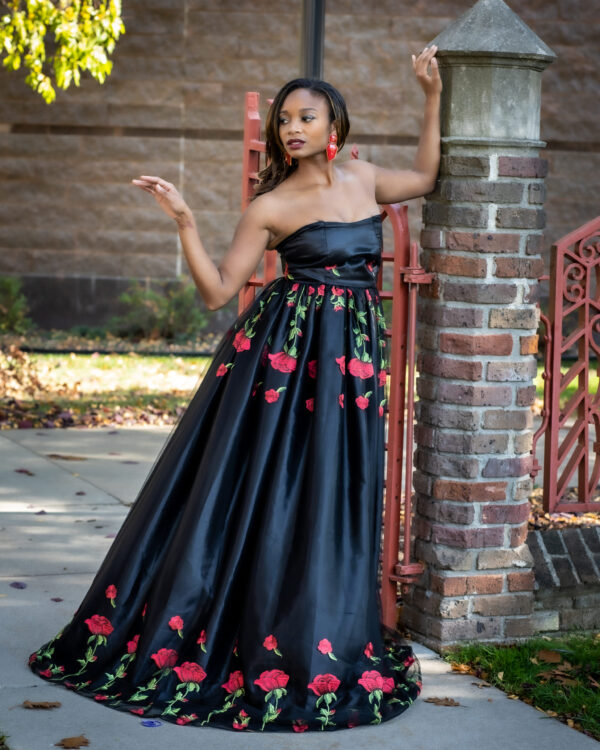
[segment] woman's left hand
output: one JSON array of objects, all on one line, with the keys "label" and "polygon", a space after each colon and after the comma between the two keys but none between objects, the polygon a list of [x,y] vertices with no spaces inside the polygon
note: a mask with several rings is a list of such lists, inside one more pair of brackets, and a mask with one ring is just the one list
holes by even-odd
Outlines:
[{"label": "woman's left hand", "polygon": [[[428,97],[432,95],[439,95],[442,90],[442,83],[438,67],[438,61],[434,56],[437,50],[437,44],[430,47],[425,47],[417,58],[413,53],[412,58],[413,69],[419,82],[425,93]],[[431,62],[431,72],[429,75],[427,71]]]}]

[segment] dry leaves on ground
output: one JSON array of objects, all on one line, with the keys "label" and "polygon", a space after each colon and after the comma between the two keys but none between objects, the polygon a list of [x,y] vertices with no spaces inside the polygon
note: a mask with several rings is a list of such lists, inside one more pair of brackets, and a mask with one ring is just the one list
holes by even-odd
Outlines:
[{"label": "dry leaves on ground", "polygon": [[[543,508],[543,488],[535,488],[529,497],[530,505],[529,530],[540,530],[559,529],[567,527],[577,527],[600,526],[600,493],[592,500],[598,503],[598,512],[572,513],[546,513]],[[576,488],[571,488],[566,494],[565,498],[566,502],[577,502],[578,497]]]},{"label": "dry leaves on ground", "polygon": [[453,699],[448,697],[433,697],[424,699],[424,702],[430,703],[441,706],[460,706],[463,705]]},{"label": "dry leaves on ground", "polygon": [[79,735],[81,736],[76,736],[63,738],[58,742],[55,743],[55,746],[66,748],[79,748],[90,744],[89,740],[83,735]]},{"label": "dry leaves on ground", "polygon": [[29,709],[50,709],[59,707],[62,705],[61,702],[39,701],[35,701],[25,700],[22,704],[23,707]]}]

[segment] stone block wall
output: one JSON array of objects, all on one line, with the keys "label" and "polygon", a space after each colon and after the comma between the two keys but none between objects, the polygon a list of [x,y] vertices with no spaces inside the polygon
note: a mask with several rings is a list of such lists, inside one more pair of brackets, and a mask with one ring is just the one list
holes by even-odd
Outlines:
[{"label": "stone block wall", "polygon": [[[153,205],[150,197],[128,184],[138,173],[156,171],[182,189],[194,211],[207,249],[215,260],[224,255],[239,215],[242,120],[245,90],[259,90],[265,113],[267,99],[287,80],[298,75],[300,0],[276,7],[264,0],[128,0],[124,5],[125,34],[115,46],[113,72],[102,87],[85,74],[81,86],[58,92],[57,101],[49,107],[21,81],[25,74],[0,70],[0,273],[24,276],[37,321],[46,326],[101,322],[113,311],[114,299],[130,277],[157,279],[174,277],[187,269],[171,221]],[[327,4],[324,77],[339,87],[348,100],[352,126],[349,143],[358,142],[361,157],[379,164],[410,168],[415,153],[422,114],[423,96],[412,72],[410,57],[472,4],[471,0],[443,0],[425,4],[393,0],[374,0],[368,4],[347,0],[330,0]],[[548,141],[547,228],[540,247],[545,257],[551,242],[598,213],[593,187],[600,165],[596,133],[598,113],[598,46],[594,44],[594,6],[579,0],[550,4],[528,0],[515,0],[509,4],[560,56],[544,76],[541,137]],[[412,201],[409,212],[412,236],[419,237],[421,201]],[[233,308],[212,315],[219,328],[235,313]],[[470,190],[467,183],[447,190]]]}]

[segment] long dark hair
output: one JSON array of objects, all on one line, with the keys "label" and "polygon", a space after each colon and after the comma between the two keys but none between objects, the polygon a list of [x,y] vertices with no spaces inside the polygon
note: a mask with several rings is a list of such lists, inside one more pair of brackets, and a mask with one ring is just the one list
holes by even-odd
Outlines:
[{"label": "long dark hair", "polygon": [[337,141],[338,151],[342,149],[350,128],[350,123],[345,100],[337,89],[330,84],[322,80],[314,78],[296,78],[285,84],[276,95],[268,111],[265,126],[266,158],[266,166],[258,172],[258,179],[252,199],[261,194],[272,190],[297,169],[297,161],[293,159],[290,166],[285,161],[285,149],[279,135],[279,122],[280,112],[287,95],[297,89],[306,89],[324,97],[329,105],[330,123],[335,122],[338,139]]}]

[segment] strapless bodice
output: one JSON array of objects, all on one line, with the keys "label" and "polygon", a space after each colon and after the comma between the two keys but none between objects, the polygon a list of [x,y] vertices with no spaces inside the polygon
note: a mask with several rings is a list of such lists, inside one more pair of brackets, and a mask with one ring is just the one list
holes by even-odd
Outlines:
[{"label": "strapless bodice", "polygon": [[381,260],[382,242],[381,214],[377,214],[357,221],[349,222],[319,220],[302,226],[282,240],[276,249],[280,253],[284,270],[284,277],[294,282],[321,283],[343,286],[355,286],[360,287],[375,286]]}]

